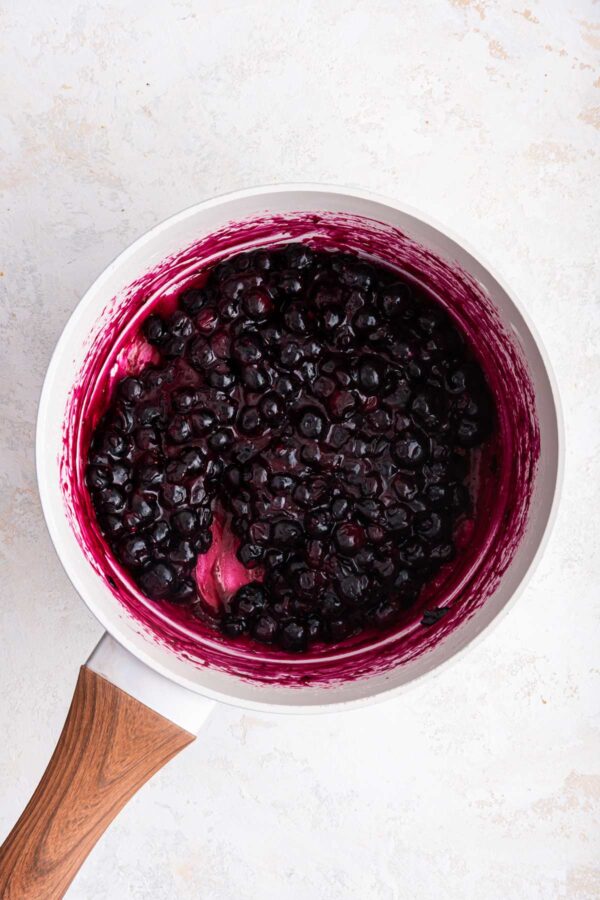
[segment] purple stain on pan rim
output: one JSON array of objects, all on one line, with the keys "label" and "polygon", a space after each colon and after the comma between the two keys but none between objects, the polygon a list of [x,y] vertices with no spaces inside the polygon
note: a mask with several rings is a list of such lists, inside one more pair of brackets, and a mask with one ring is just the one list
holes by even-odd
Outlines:
[{"label": "purple stain on pan rim", "polygon": [[[162,262],[114,298],[101,313],[70,395],[64,424],[62,457],[60,461],[61,487],[69,523],[86,558],[143,632],[197,666],[214,668],[245,680],[288,686],[330,685],[388,671],[428,652],[475,613],[494,592],[512,560],[526,529],[540,449],[540,438],[531,376],[516,336],[508,333],[487,293],[476,280],[457,265],[439,257],[397,229],[373,220],[348,213],[301,213],[261,217],[230,223]],[[183,609],[156,604],[143,596],[112,555],[98,528],[84,476],[90,436],[110,398],[113,385],[132,362],[132,343],[149,311],[169,312],[179,292],[222,258],[247,249],[279,245],[299,240],[317,249],[349,250],[387,265],[414,282],[445,308],[468,340],[485,373],[497,407],[496,435],[481,454],[474,525],[455,563],[426,586],[411,618],[385,637],[362,633],[340,644],[317,648],[301,656],[290,656],[279,650],[234,643],[201,624]],[[433,608],[448,610],[441,616],[427,617],[434,627],[423,627],[424,612]]]}]

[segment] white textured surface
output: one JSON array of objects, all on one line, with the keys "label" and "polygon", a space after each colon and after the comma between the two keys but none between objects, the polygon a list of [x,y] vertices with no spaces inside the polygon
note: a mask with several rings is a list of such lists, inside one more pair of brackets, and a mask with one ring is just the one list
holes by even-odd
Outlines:
[{"label": "white textured surface", "polygon": [[0,606],[0,838],[6,834],[34,788],[60,730],[79,666],[101,634],[59,567],[42,522],[34,478],[34,424],[38,394],[53,344],[83,290],[114,255],[153,223],[196,200],[236,187],[281,180],[329,181],[372,188],[426,209],[464,235],[513,285],[537,323],[555,364],[566,413],[568,456],[563,505],[547,554],[518,606],[490,637],[459,664],[394,702],[346,715],[276,719],[223,708],[210,718],[198,741],[139,793],[98,845],[68,894],[75,900],[189,900],[390,900],[394,898],[516,900],[600,897],[598,611],[600,310],[598,300],[600,101],[600,6],[592,0],[340,0],[289,3],[271,0],[22,3],[5,3],[0,41],[4,83],[1,111],[3,216],[0,340],[0,548],[2,595]]}]

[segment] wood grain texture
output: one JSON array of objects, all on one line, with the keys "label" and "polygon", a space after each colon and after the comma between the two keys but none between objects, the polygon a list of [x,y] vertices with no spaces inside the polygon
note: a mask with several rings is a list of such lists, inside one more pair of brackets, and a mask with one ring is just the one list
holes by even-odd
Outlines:
[{"label": "wood grain texture", "polygon": [[37,788],[25,810],[0,850],[0,897],[4,900],[54,900],[62,897],[87,855],[110,823],[127,801],[150,777],[176,754],[194,740],[194,736],[156,713],[87,668],[82,666],[68,715],[55,751]]}]

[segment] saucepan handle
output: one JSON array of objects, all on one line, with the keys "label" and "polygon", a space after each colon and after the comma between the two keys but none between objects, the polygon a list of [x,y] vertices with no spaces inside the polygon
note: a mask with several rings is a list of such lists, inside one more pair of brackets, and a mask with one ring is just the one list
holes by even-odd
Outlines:
[{"label": "saucepan handle", "polygon": [[53,900],[61,898],[94,845],[129,798],[158,770],[195,739],[196,732],[215,704],[173,683],[140,662],[106,635],[80,672],[69,711],[55,751],[32,798],[0,850],[0,897],[4,900]]}]

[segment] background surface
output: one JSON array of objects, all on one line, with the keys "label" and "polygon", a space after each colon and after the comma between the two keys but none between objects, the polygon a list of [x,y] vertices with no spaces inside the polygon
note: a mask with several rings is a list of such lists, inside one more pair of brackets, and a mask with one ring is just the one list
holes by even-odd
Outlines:
[{"label": "background surface", "polygon": [[600,5],[592,0],[330,0],[62,2],[4,0],[0,33],[2,185],[0,360],[0,840],[8,832],[37,782],[62,725],[79,666],[100,636],[100,629],[72,589],[53,552],[39,507],[34,474],[34,424],[39,393],[51,351],[71,310],[94,278],[122,248],[158,221],[193,202],[238,187],[289,180],[323,181],[370,188],[423,208],[469,240],[513,286],[537,324],[556,368],[566,415],[568,454],[563,504],[546,556],[517,606],[488,639],[454,667],[398,700],[359,712],[310,718],[273,718],[221,707],[195,742],[133,800],[97,847],[69,892],[72,900],[265,900],[393,900],[600,898],[600,732],[598,675],[600,307],[598,301],[600,102]]}]

